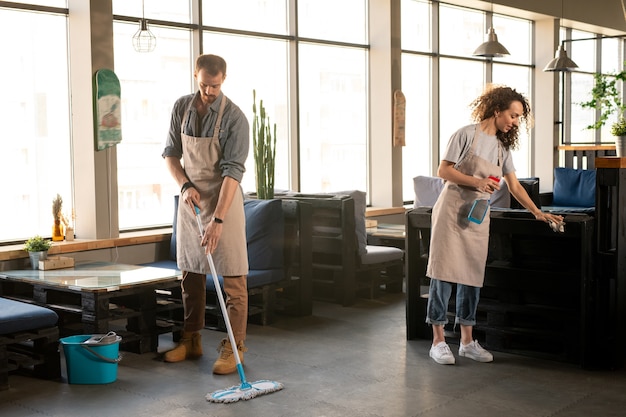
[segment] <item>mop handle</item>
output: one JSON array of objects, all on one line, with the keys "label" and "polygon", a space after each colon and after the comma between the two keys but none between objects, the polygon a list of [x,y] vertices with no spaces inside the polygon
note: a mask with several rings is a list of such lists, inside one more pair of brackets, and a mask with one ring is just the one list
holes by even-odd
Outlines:
[{"label": "mop handle", "polygon": [[[242,385],[248,385],[238,353],[238,349],[234,335],[227,312],[226,305],[221,289],[217,273],[211,253],[207,253],[207,260],[208,260],[215,288],[219,301],[220,306],[233,352],[236,362],[238,371]],[[204,230],[200,216],[200,210],[198,206],[194,205],[196,219],[201,239],[204,234]]]}]

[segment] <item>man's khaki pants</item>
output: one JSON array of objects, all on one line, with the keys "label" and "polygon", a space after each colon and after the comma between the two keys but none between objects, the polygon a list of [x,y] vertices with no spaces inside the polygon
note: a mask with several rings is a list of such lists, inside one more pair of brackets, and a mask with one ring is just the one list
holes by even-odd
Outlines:
[{"label": "man's khaki pants", "polygon": [[[206,286],[206,275],[191,272],[183,271],[183,277],[181,285],[184,310],[184,331],[191,332],[199,331],[204,328],[205,322]],[[241,341],[245,341],[247,328],[248,302],[247,281],[246,276],[237,276],[233,277],[224,277],[224,290],[226,293],[226,303],[228,314],[235,339],[238,343]]]}]

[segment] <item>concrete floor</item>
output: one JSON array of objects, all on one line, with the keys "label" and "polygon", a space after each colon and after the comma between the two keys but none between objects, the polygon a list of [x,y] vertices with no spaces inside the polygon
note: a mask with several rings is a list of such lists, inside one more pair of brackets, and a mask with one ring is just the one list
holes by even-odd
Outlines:
[{"label": "concrete floor", "polygon": [[[45,381],[18,375],[10,375],[10,390],[0,392],[0,415],[5,416],[113,417],[170,416],[291,416],[454,416],[520,416],[626,416],[626,371],[603,372],[582,370],[572,365],[495,352],[494,363],[484,364],[458,357],[455,366],[439,366],[428,357],[429,340],[407,341],[405,337],[405,309],[403,294],[390,294],[376,300],[361,300],[350,308],[316,301],[313,316],[302,318],[281,317],[271,326],[250,325],[245,370],[249,381],[268,379],[282,382],[286,389],[272,394],[230,404],[213,404],[205,400],[206,393],[239,384],[238,375],[215,376],[210,373],[216,355],[215,348],[225,333],[208,330],[203,331],[204,358],[176,364],[163,363],[155,353],[141,354],[126,353],[118,368],[118,380],[108,385],[76,385],[61,381]],[[161,336],[159,350],[164,351],[173,346],[170,334]],[[458,346],[450,344],[455,355]]]}]

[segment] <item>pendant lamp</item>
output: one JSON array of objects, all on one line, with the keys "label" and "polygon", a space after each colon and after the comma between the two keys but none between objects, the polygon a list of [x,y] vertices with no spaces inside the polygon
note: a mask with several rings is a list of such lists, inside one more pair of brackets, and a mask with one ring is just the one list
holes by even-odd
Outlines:
[{"label": "pendant lamp", "polygon": [[[565,72],[573,70],[578,68],[577,64],[568,57],[565,48],[563,41],[556,51],[555,56],[546,66],[543,70],[545,72]],[[561,0],[561,19],[559,22],[559,27],[561,21],[563,18],[563,0]]]},{"label": "pendant lamp", "polygon": [[565,48],[563,44],[559,45],[555,54],[555,58],[550,61],[543,70],[545,72],[564,72],[571,71],[578,68],[577,64],[568,57]]},{"label": "pendant lamp", "polygon": [[[474,51],[473,56],[479,56],[492,58],[495,57],[502,57],[510,55],[509,51],[499,42],[496,34],[492,24],[488,31],[488,37],[487,41],[483,43]],[[491,12],[493,16],[493,4],[491,1]]]},{"label": "pendant lamp", "polygon": [[142,18],[139,22],[140,26],[139,30],[134,34],[132,40],[135,51],[140,52],[151,52],[155,50],[156,44],[156,38],[148,28],[147,21],[145,18],[144,9],[144,4],[143,0],[142,1]]}]

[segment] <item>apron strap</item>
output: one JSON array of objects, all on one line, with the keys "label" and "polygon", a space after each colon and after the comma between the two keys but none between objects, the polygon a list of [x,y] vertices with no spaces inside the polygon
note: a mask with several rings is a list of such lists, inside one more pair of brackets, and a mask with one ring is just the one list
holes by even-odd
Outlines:
[{"label": "apron strap", "polygon": [[187,123],[189,116],[190,110],[198,96],[198,93],[196,93],[188,105],[186,110],[185,111],[181,125],[180,130],[181,128],[181,135],[184,134],[184,129]]},{"label": "apron strap", "polygon": [[214,130],[213,138],[219,138],[219,133],[221,125],[221,123],[224,111],[227,99],[227,98],[224,94],[222,97],[222,101],[221,101],[217,119]]}]

